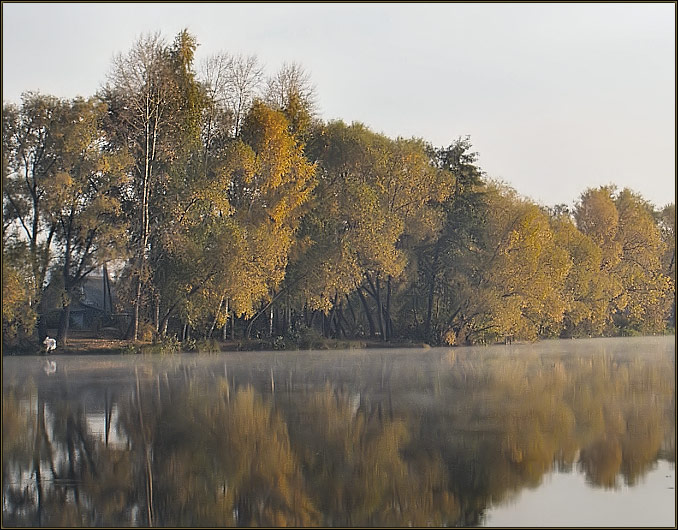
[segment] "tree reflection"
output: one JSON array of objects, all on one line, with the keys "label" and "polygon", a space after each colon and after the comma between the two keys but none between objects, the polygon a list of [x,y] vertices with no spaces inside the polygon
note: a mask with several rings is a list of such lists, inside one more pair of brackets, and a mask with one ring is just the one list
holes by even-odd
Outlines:
[{"label": "tree reflection", "polygon": [[371,415],[356,400],[359,396],[351,396],[329,386],[304,398],[305,406],[300,402],[297,410],[303,410],[303,419],[298,420],[292,436],[312,497],[323,516],[323,525],[343,526],[364,525],[374,526],[438,524],[454,522],[457,515],[456,502],[447,489],[439,460],[423,454],[415,458],[405,456],[406,449],[412,441],[406,422],[402,420],[387,420],[378,411]]},{"label": "tree reflection", "polygon": [[6,384],[3,388],[3,523],[7,526],[129,526],[434,526],[479,524],[487,507],[541,481],[552,469],[579,469],[595,487],[613,488],[637,482],[661,457],[675,461],[675,395],[672,354],[646,360],[611,356],[472,355],[457,352],[418,364],[359,364],[360,374],[347,374],[345,367],[328,368],[321,377],[278,375],[268,366],[232,366],[222,378],[183,367],[172,380],[154,369],[137,372],[130,386],[96,399],[104,404],[105,432],[92,429],[92,409],[84,406],[86,389],[73,385],[58,395],[30,384]]}]

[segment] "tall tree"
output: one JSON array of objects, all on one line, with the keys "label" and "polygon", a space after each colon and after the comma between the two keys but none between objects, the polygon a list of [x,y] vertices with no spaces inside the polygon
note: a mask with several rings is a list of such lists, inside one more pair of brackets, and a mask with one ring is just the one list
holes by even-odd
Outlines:
[{"label": "tall tree", "polygon": [[629,327],[642,332],[658,332],[664,329],[667,315],[674,288],[672,281],[662,268],[662,260],[666,247],[655,219],[653,207],[639,195],[628,189],[624,189],[618,193],[615,203],[619,214],[619,225],[615,239],[621,250],[621,260],[616,270],[624,289],[624,296],[616,300],[615,307],[618,316],[617,325],[623,328]]},{"label": "tall tree", "polygon": [[26,246],[26,257],[28,262],[29,304],[39,315],[39,339],[46,337],[46,322],[42,308],[42,293],[48,280],[48,271],[52,256],[52,248],[57,225],[49,214],[48,187],[58,170],[57,163],[60,154],[54,132],[57,119],[61,110],[61,102],[56,98],[35,93],[25,93],[22,98],[21,108],[10,104],[3,107],[3,244]]},{"label": "tall tree", "polygon": [[[662,237],[666,250],[662,258],[662,273],[671,279],[673,291],[675,294],[676,282],[676,232],[675,228],[676,222],[675,204],[671,203],[663,208],[659,215],[659,225]],[[676,308],[676,300],[674,295],[672,302],[668,321],[670,326],[675,330]]]},{"label": "tall tree", "polygon": [[101,124],[106,111],[105,105],[94,100],[75,99],[72,103],[65,102],[53,132],[56,139],[59,156],[56,164],[57,172],[47,188],[50,220],[57,225],[55,239],[58,244],[58,260],[64,290],[62,311],[57,338],[59,344],[66,344],[68,334],[71,303],[86,276],[112,259],[124,256],[127,248],[127,227],[120,208],[120,192],[125,182],[130,160],[124,153],[107,152],[100,149],[103,142]]},{"label": "tall tree", "polygon": [[201,64],[201,80],[207,88],[210,99],[215,106],[227,109],[232,118],[232,136],[237,137],[240,133],[243,120],[263,86],[264,73],[256,55],[245,56],[241,55],[232,56],[222,52],[209,57]]},{"label": "tall tree", "polygon": [[605,274],[608,285],[604,293],[605,312],[608,332],[613,333],[617,329],[629,331],[659,331],[664,327],[674,283],[662,270],[661,260],[666,248],[653,215],[653,207],[628,188],[618,192],[615,187],[607,186],[584,191],[576,205],[574,215],[578,228],[598,245],[602,252],[601,269]]},{"label": "tall tree", "polygon": [[600,335],[606,326],[609,295],[615,284],[610,275],[601,269],[602,251],[591,238],[577,229],[571,217],[567,213],[553,216],[551,223],[556,244],[567,251],[572,264],[564,285],[563,297],[566,304],[562,333],[566,336],[581,336]]},{"label": "tall tree", "polygon": [[181,312],[193,323],[212,317],[215,326],[222,323],[225,313],[221,309],[225,301],[236,314],[251,317],[256,314],[261,302],[270,302],[284,279],[299,220],[315,184],[315,167],[304,158],[301,146],[288,130],[288,123],[284,114],[256,101],[245,119],[241,136],[228,144],[215,163],[214,173],[185,190],[185,201],[176,204],[170,230],[164,231],[162,241],[164,256],[160,262],[168,305],[162,324],[174,313]]},{"label": "tall tree", "polygon": [[142,36],[126,55],[120,55],[114,60],[107,84],[102,91],[101,97],[109,106],[108,127],[115,144],[125,146],[134,159],[133,179],[128,194],[127,209],[134,218],[131,226],[135,258],[131,270],[134,282],[132,297],[132,319],[128,337],[137,340],[143,289],[152,275],[149,264],[152,231],[159,229],[154,218],[153,206],[162,194],[168,168],[190,149],[190,137],[200,133],[200,122],[198,117],[201,112],[197,85],[191,70],[196,41],[186,30],[180,32],[172,46],[168,46],[159,34]]},{"label": "tall tree", "polygon": [[433,163],[449,182],[450,192],[431,204],[443,214],[443,222],[439,230],[430,232],[430,237],[422,238],[416,247],[417,271],[426,302],[423,333],[425,340],[437,342],[441,339],[440,334],[446,331],[446,322],[434,322],[434,308],[439,306],[446,274],[454,271],[471,269],[472,255],[480,250],[483,244],[483,221],[486,217],[482,173],[477,164],[478,154],[471,151],[470,138],[460,138],[448,147],[435,150],[432,154]]},{"label": "tall tree", "polygon": [[313,122],[317,109],[317,100],[316,89],[311,80],[310,74],[298,63],[284,63],[280,69],[272,76],[267,79],[264,95],[264,99],[270,106],[284,112],[289,122],[288,127],[293,134],[304,141],[308,140]]},{"label": "tall tree", "polygon": [[443,281],[445,303],[443,315],[446,320],[445,340],[449,342],[464,343],[500,339],[508,336],[532,339],[548,332],[557,332],[566,305],[562,298],[562,288],[570,266],[567,253],[556,246],[547,215],[537,206],[519,197],[515,191],[495,183],[488,185],[484,198],[486,209],[481,244],[473,243],[459,265],[445,270]]},{"label": "tall tree", "polygon": [[295,236],[301,217],[307,206],[313,190],[316,185],[315,166],[306,159],[303,152],[303,145],[290,133],[288,120],[282,112],[274,109],[261,102],[255,102],[244,123],[240,140],[236,143],[230,171],[233,181],[231,200],[239,223],[248,231],[253,260],[270,294],[264,298],[270,299],[285,277],[290,255],[296,240]]},{"label": "tall tree", "polygon": [[310,271],[301,285],[310,308],[337,311],[331,315],[341,321],[341,308],[334,303],[351,302],[346,298],[351,292],[357,295],[357,303],[362,305],[371,334],[387,339],[392,332],[391,302],[394,283],[403,273],[408,262],[407,240],[415,239],[440,222],[428,204],[440,195],[446,193],[444,180],[431,164],[425,144],[418,140],[391,140],[358,124],[348,126],[341,122],[330,122],[315,134],[309,145],[309,153],[319,166],[319,184],[312,211],[304,218],[301,232],[307,244],[303,258],[299,259],[298,268]]}]

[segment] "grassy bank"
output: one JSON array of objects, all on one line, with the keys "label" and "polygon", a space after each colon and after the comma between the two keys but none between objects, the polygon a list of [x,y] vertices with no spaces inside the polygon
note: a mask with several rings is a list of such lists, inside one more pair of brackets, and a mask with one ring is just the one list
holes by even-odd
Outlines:
[{"label": "grassy bank", "polygon": [[[378,348],[429,348],[426,343],[401,341],[387,342],[376,340],[340,340],[315,337],[311,339],[291,340],[278,337],[272,340],[260,339],[245,339],[221,341],[206,340],[178,342],[175,338],[157,342],[145,341],[132,342],[125,340],[87,336],[73,336],[66,345],[59,345],[52,355],[103,355],[197,353],[214,353],[241,351],[263,351],[267,350],[288,351]],[[7,347],[3,348],[3,355],[43,355],[42,347],[37,344],[25,344],[18,348]]]}]

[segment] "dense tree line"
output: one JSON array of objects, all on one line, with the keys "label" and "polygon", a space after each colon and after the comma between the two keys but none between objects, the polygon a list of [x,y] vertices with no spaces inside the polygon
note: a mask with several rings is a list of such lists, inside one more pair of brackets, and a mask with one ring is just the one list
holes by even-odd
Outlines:
[{"label": "dense tree line", "polygon": [[169,44],[159,34],[140,38],[127,53],[117,56],[99,93],[88,99],[63,100],[35,93],[25,94],[20,105],[3,104],[3,342],[46,336],[46,293],[56,296],[62,309],[58,339],[67,339],[70,307],[87,275],[108,263],[125,263],[116,287],[119,312],[128,316],[123,334],[134,341],[173,336],[201,338],[280,337],[291,341],[310,330],[335,338],[412,339],[431,343],[465,344],[506,339],[664,332],[675,327],[675,204],[660,210],[629,189],[618,190],[611,185],[585,190],[575,205],[544,208],[483,175],[468,137],[438,148],[421,139],[388,138],[358,123],[324,122],[317,117],[315,93],[307,73],[296,64],[287,64],[267,80],[256,58],[218,54],[195,67],[196,38],[184,30]]}]

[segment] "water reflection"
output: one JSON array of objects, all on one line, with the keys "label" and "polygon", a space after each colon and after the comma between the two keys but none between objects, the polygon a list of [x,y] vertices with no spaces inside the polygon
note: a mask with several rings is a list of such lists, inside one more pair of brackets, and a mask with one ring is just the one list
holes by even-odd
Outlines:
[{"label": "water reflection", "polygon": [[434,350],[422,352],[371,351],[363,352],[240,354],[223,357],[119,358],[58,358],[60,370],[49,377],[27,359],[5,359],[3,374],[3,525],[85,526],[236,526],[404,526],[481,524],[487,509],[527,487],[536,487],[551,470],[583,472],[594,487],[611,488],[635,484],[660,458],[675,462],[675,349],[672,341],[655,339],[650,344],[635,340],[636,353],[616,348],[622,342],[598,341],[578,352],[551,345],[552,351],[534,348]]}]

